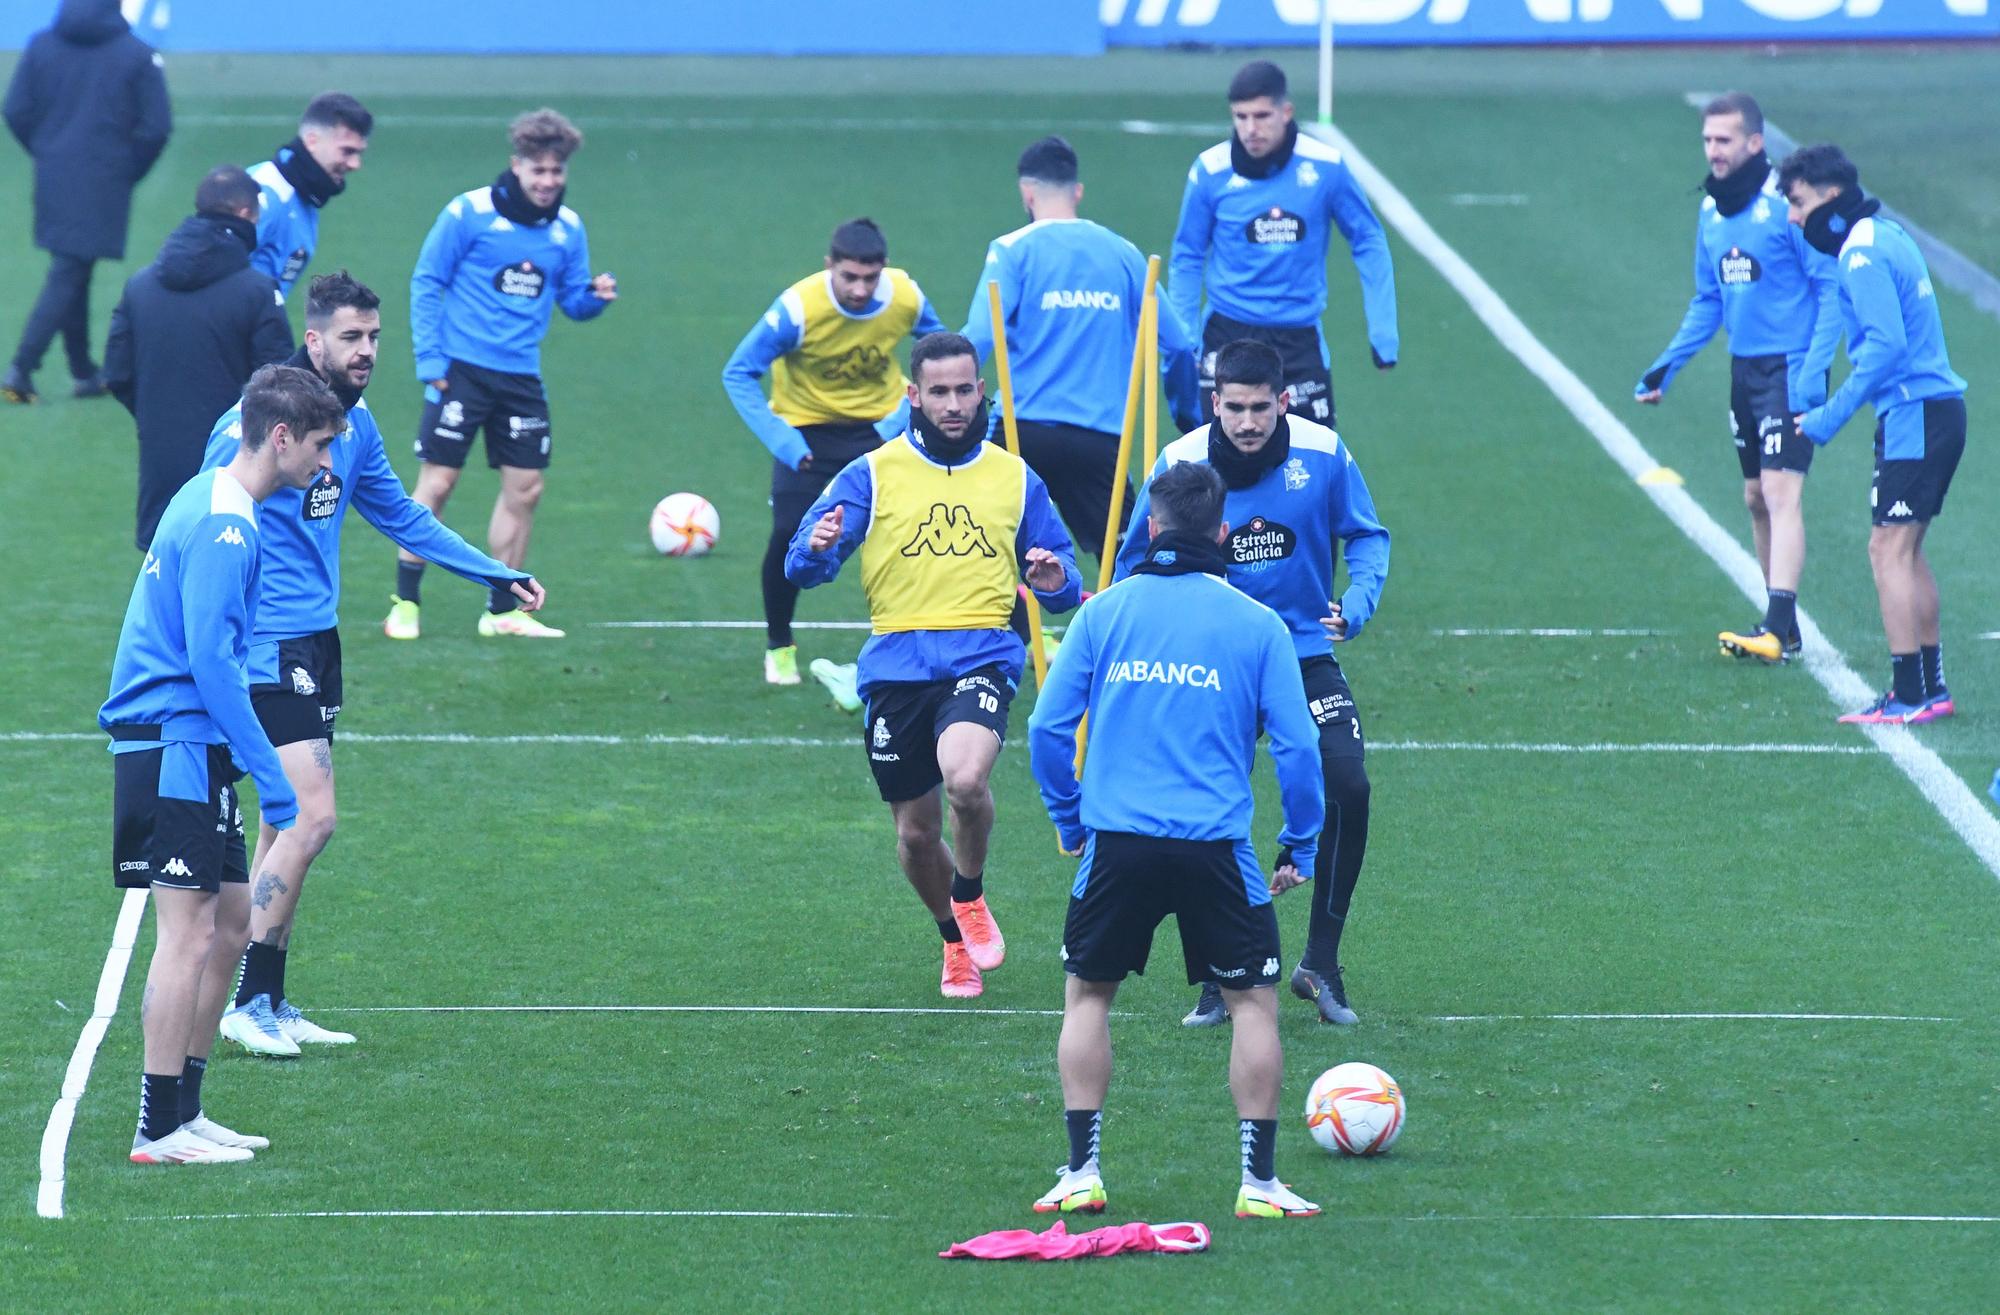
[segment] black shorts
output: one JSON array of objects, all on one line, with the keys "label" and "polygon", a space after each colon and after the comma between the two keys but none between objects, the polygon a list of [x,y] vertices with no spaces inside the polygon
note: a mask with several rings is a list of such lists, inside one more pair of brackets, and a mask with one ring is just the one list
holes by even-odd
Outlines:
[{"label": "black shorts", "polygon": [[336,628],[259,647],[252,653],[250,695],[257,717],[274,747],[314,740],[332,740],[342,701],[342,663],[340,639]]},{"label": "black shorts", "polygon": [[1302,659],[1301,672],[1311,713],[1318,729],[1322,759],[1365,758],[1365,741],[1352,694],[1337,661],[1330,654]]},{"label": "black shorts", "polygon": [[[1102,557],[1120,437],[1071,425],[1021,420],[1017,427],[1022,459],[1048,487],[1049,494],[1078,548]],[[1134,499],[1128,479],[1121,507],[1119,534],[1128,526]],[[991,437],[996,444],[1005,445],[1005,432],[997,427]]]},{"label": "black shorts", "polygon": [[1323,345],[1317,327],[1272,327],[1248,325],[1218,314],[1211,315],[1204,328],[1199,368],[1202,420],[1214,421],[1213,397],[1216,353],[1227,343],[1248,338],[1271,346],[1279,352],[1284,368],[1285,389],[1290,395],[1288,411],[1331,428],[1336,424],[1331,377],[1323,356]]},{"label": "black shorts", "polygon": [[985,666],[960,677],[925,683],[894,683],[876,686],[868,694],[862,726],[863,741],[882,800],[893,803],[918,799],[942,783],[942,772],[935,753],[938,739],[949,725],[968,722],[985,727],[1004,744],[1009,708],[1016,689],[997,666]]},{"label": "black shorts", "polygon": [[[1922,401],[1923,456],[1915,459],[1885,459],[1885,420],[1878,418],[1875,435],[1875,467],[1871,496],[1872,524],[1881,526],[1929,522],[1941,512],[1944,500],[1964,450],[1967,431],[1967,412],[1962,396]],[[1897,418],[1899,423],[1915,424],[1918,417]]]},{"label": "black shorts", "polygon": [[498,372],[464,362],[452,361],[446,373],[447,388],[443,392],[427,387],[415,445],[416,454],[426,463],[457,468],[465,466],[475,434],[484,428],[488,468],[545,469],[550,463],[550,417],[544,386],[537,375]]},{"label": "black shorts", "polygon": [[1805,474],[1809,469],[1816,445],[1799,430],[1789,401],[1787,359],[1782,355],[1731,358],[1730,426],[1744,480],[1757,480],[1762,470],[1784,470]]},{"label": "black shorts", "polygon": [[1171,912],[1180,930],[1187,982],[1191,985],[1212,981],[1234,991],[1274,985],[1280,973],[1279,930],[1264,878],[1249,840],[1194,841],[1099,831],[1088,839],[1066,916],[1062,954],[1066,973],[1088,982],[1115,982],[1145,969],[1155,928]]},{"label": "black shorts", "polygon": [[245,883],[248,878],[243,819],[234,784],[238,776],[227,746],[166,740],[154,748],[114,755],[114,829],[112,861],[115,887],[140,890],[153,885],[214,893],[222,882]]},{"label": "black shorts", "polygon": [[777,507],[785,495],[807,495],[807,506],[823,492],[835,475],[853,460],[881,446],[881,440],[872,424],[843,422],[802,426],[799,431],[806,441],[813,459],[806,470],[798,471],[774,459],[771,486],[772,504]]}]

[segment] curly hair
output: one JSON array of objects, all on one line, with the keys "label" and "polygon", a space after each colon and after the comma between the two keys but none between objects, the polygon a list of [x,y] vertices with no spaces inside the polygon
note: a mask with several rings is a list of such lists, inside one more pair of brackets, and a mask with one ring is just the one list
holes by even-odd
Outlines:
[{"label": "curly hair", "polygon": [[558,160],[566,161],[583,143],[583,133],[569,120],[555,109],[544,107],[520,115],[510,123],[510,140],[513,153],[519,159],[534,159],[553,154]]}]

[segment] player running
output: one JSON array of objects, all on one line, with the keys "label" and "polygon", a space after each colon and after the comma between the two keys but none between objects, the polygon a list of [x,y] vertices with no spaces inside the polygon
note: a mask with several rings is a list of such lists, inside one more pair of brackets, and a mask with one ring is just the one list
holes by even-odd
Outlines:
[{"label": "player running", "polygon": [[113,873],[118,888],[153,888],[157,939],[140,1010],[144,1049],[140,1118],[129,1159],[138,1164],[245,1162],[269,1140],[233,1132],[203,1114],[200,1087],[235,963],[230,934],[240,938],[250,907],[235,760],[247,765],[278,852],[288,849],[299,804],[253,708],[249,672],[253,616],[259,611],[261,540],[257,505],[282,490],[300,490],[324,476],[333,439],[344,427],[340,404],[321,381],[302,370],[267,365],[251,376],[242,402],[244,440],[225,467],[201,471],[169,501],[131,594],[99,723],[111,735],[115,777]]},{"label": "player running", "polygon": [[330,91],[315,97],[302,113],[298,136],[276,150],[270,160],[252,166],[248,171],[260,188],[260,213],[252,266],[275,280],[282,301],[310,263],[318,245],[320,212],[327,202],[344,191],[348,174],[361,170],[373,127],[373,115],[353,96]]},{"label": "player running", "polygon": [[[866,703],[862,736],[881,797],[891,807],[901,868],[935,920],[943,940],[942,995],[975,998],[984,990],[981,974],[1001,965],[1006,945],[984,897],[983,878],[994,813],[989,781],[1023,665],[1025,646],[1007,624],[1018,581],[1024,579],[1046,609],[1060,613],[1076,606],[1081,589],[1070,544],[1039,477],[1003,448],[986,443],[987,408],[973,345],[960,335],[939,332],[920,339],[910,354],[910,431],[846,465],[804,516],[789,546],[784,568],[790,579],[805,589],[829,582],[858,550],[874,632],[858,656],[859,693]],[[953,844],[943,843],[940,788],[951,809]]]},{"label": "player running", "polygon": [[[1332,430],[1290,412],[1280,356],[1270,345],[1250,340],[1227,344],[1216,356],[1216,421],[1171,443],[1162,451],[1154,476],[1184,461],[1212,465],[1227,486],[1228,582],[1279,613],[1292,634],[1310,712],[1317,725],[1328,822],[1312,868],[1314,889],[1305,950],[1289,981],[1294,994],[1315,1004],[1322,1021],[1343,1025],[1359,1021],[1346,997],[1339,955],[1341,936],[1366,852],[1370,801],[1363,734],[1354,700],[1331,646],[1354,640],[1377,608],[1388,570],[1390,542],[1353,455]],[[1117,555],[1117,575],[1130,575],[1145,558],[1144,518],[1151,500],[1142,488],[1131,529]],[[1217,983],[1210,981],[1184,1022],[1189,1026],[1219,1025],[1228,1015]],[[1331,601],[1336,553],[1343,554],[1350,584],[1338,601]]]},{"label": "player running", "polygon": [[[1168,913],[1176,915],[1189,984],[1217,982],[1234,1024],[1229,1072],[1242,1154],[1238,1217],[1309,1216],[1320,1210],[1277,1180],[1273,1164],[1282,1071],[1275,992],[1282,952],[1271,897],[1311,872],[1325,814],[1315,730],[1289,629],[1277,613],[1223,583],[1229,568],[1224,482],[1206,463],[1183,460],[1151,481],[1146,552],[1129,577],[1087,602],[1072,622],[1030,720],[1031,766],[1064,852],[1081,855],[1062,936],[1067,996],[1058,1053],[1071,1155],[1057,1185],[1034,1204],[1036,1212],[1102,1212],[1107,1200],[1098,1161],[1102,1115],[1112,1067],[1108,1014],[1124,976],[1145,970],[1154,931]],[[1267,883],[1249,839],[1254,809],[1250,777],[1259,732],[1267,733],[1284,805],[1280,857]],[[1087,709],[1092,727],[1080,788],[1074,769],[1075,736]]]},{"label": "player running", "polygon": [[[233,1006],[221,1022],[223,1035],[262,1056],[297,1056],[302,1044],[347,1044],[355,1038],[312,1024],[287,997],[287,960],[305,873],[331,838],[336,820],[331,740],[343,702],[341,644],[337,628],[341,532],[350,505],[388,538],[487,588],[507,588],[531,611],[543,602],[543,588],[531,578],[473,549],[407,494],[385,455],[381,433],[362,396],[377,358],[380,333],[379,298],[344,272],[312,279],[308,293],[305,344],[289,363],[324,379],[347,413],[347,431],[331,451],[328,474],[303,492],[279,491],[267,502],[261,521],[262,594],[249,656],[255,712],[298,799],[298,823],[280,848],[268,816],[257,840],[247,948],[240,935],[227,951],[244,965]],[[203,462],[210,468],[235,460],[243,430],[240,406],[217,421]]]},{"label": "player running", "polygon": [[1869,554],[1891,658],[1892,687],[1867,708],[1839,717],[1841,723],[1922,723],[1954,715],[1955,707],[1942,671],[1939,593],[1923,547],[1930,523],[1940,512],[1966,442],[1965,382],[1950,367],[1940,312],[1924,257],[1903,227],[1878,213],[1881,204],[1861,191],[1856,168],[1837,146],[1819,144],[1796,151],[1779,166],[1779,185],[1789,202],[1789,215],[1813,248],[1835,259],[1852,372],[1829,399],[1798,417],[1799,428],[1816,443],[1825,444],[1866,402],[1876,410],[1875,457]]},{"label": "player running", "polygon": [[[806,276],[784,291],[739,343],[723,370],[723,385],[744,423],[773,456],[770,496],[772,527],[761,569],[762,599],[767,635],[763,674],[767,684],[799,685],[797,650],[792,627],[799,590],[787,575],[786,554],[808,508],[840,470],[884,441],[876,426],[889,421],[889,436],[897,432],[907,384],[893,354],[903,338],[943,331],[944,326],[913,279],[902,269],[887,266],[887,241],[877,224],[864,217],[845,222],[833,231],[823,271]],[[820,659],[810,669],[846,711],[860,708],[853,667]],[[768,370],[772,380],[767,404],[757,382]]]},{"label": "player running", "polygon": [[1815,448],[1798,431],[1792,417],[1825,401],[1828,373],[1839,340],[1838,287],[1832,260],[1813,249],[1785,216],[1785,202],[1764,149],[1762,109],[1747,93],[1730,93],[1710,101],[1703,109],[1702,141],[1710,169],[1698,213],[1694,265],[1695,292],[1677,334],[1633,390],[1640,404],[1658,405],[1676,373],[1723,327],[1727,330],[1731,355],[1730,420],[1758,557],[1767,585],[1767,610],[1759,624],[1743,633],[1724,631],[1717,637],[1724,653],[1776,663],[1790,661],[1801,647],[1795,611],[1806,548],[1801,494]]},{"label": "player running", "polygon": [[[456,196],[440,213],[422,247],[411,281],[411,316],[417,375],[427,386],[415,447],[422,463],[412,497],[440,516],[459,479],[477,433],[484,428],[488,466],[500,472],[500,487],[488,529],[488,548],[517,575],[525,560],[552,448],[549,412],[539,352],[557,306],[572,320],[592,320],[617,298],[616,280],[609,272],[591,276],[586,230],[576,212],[563,204],[569,159],[582,143],[583,134],[556,110],[544,108],[519,115],[510,125],[511,161],[494,183]],[[493,584],[477,633],[491,637],[561,638],[566,634],[531,615],[505,581]],[[383,630],[390,639],[413,640],[420,636],[420,593],[425,561],[407,547],[399,554],[396,591]]]},{"label": "player running", "polygon": [[[1210,420],[1216,353],[1223,344],[1247,338],[1269,343],[1282,356],[1284,389],[1296,414],[1330,428],[1336,424],[1328,351],[1320,323],[1327,304],[1326,264],[1332,223],[1346,238],[1358,273],[1373,360],[1380,371],[1395,368],[1400,351],[1391,253],[1379,222],[1337,150],[1299,132],[1283,71],[1268,61],[1253,61],[1238,71],[1227,90],[1234,130],[1230,139],[1204,151],[1191,166],[1171,255],[1169,298],[1182,323],[1201,324],[1203,417]],[[1208,318],[1199,319],[1205,278]]]}]

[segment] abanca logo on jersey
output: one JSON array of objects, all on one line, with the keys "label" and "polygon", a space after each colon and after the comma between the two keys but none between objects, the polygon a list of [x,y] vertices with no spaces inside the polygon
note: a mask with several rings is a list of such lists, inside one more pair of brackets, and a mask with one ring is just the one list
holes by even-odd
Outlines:
[{"label": "abanca logo on jersey", "polygon": [[1052,289],[1044,292],[1039,308],[1044,311],[1055,309],[1079,309],[1117,311],[1122,307],[1121,298],[1117,292],[1080,289]]},{"label": "abanca logo on jersey", "polygon": [[495,289],[503,295],[532,300],[542,295],[546,285],[546,273],[531,261],[525,259],[520,262],[504,266],[496,272],[493,282]]},{"label": "abanca logo on jersey", "polygon": [[1116,660],[1108,669],[1104,678],[1105,683],[1126,682],[1175,684],[1220,691],[1222,687],[1217,670],[1204,664],[1138,660]]},{"label": "abanca logo on jersey", "polygon": [[1259,245],[1293,245],[1304,240],[1308,228],[1303,217],[1274,206],[1252,218],[1246,226],[1245,235],[1249,242]]}]

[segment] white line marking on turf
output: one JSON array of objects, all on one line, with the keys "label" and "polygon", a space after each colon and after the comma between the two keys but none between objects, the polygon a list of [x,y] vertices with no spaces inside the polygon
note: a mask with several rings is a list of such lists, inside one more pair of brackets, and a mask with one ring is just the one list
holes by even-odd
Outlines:
[{"label": "white line marking on turf", "polygon": [[444,1218],[672,1218],[812,1219],[862,1219],[887,1218],[844,1212],[725,1210],[509,1210],[443,1209],[439,1210],[337,1210],[260,1213],[227,1213],[129,1217],[130,1221],[163,1222],[232,1221],[252,1220],[394,1218],[399,1219]]},{"label": "white line marking on turf", "polygon": [[[1219,140],[1228,130],[1218,123],[1158,121],[1141,119],[1039,119],[837,116],[830,117],[723,115],[687,116],[613,115],[587,115],[582,120],[589,127],[639,129],[652,131],[797,129],[899,133],[949,130],[1014,133],[1026,131],[1060,132],[1112,132],[1149,136],[1183,136]],[[490,130],[496,120],[486,115],[418,112],[381,114],[376,120],[391,127],[418,126]],[[295,124],[297,117],[274,114],[190,113],[175,116],[183,126],[222,127],[275,127]]]},{"label": "white line marking on turf", "polygon": [[1659,1013],[1573,1013],[1527,1014],[1451,1015],[1432,1016],[1433,1022],[1604,1021],[1793,1021],[1824,1022],[1832,1021],[1883,1022],[1958,1023],[1960,1019],[1950,1017],[1839,1013],[1676,1012]]},{"label": "white line marking on turf", "polygon": [[51,1110],[40,1148],[40,1181],[37,1200],[38,1214],[44,1218],[61,1218],[64,1214],[66,1150],[78,1103],[85,1092],[92,1065],[115,1014],[145,908],[147,891],[140,889],[126,890],[114,927],[114,934],[101,971],[91,1016],[85,1022],[67,1068],[60,1096]]},{"label": "white line marking on turf", "polygon": [[[598,622],[588,623],[595,627],[621,629],[668,629],[761,630],[766,627],[766,622],[751,620],[635,620]],[[856,621],[793,621],[792,629],[840,631],[868,631],[872,629],[871,623]]]},{"label": "white line marking on turf", "polygon": [[1660,637],[1675,633],[1665,630],[1642,628],[1574,628],[1532,627],[1528,628],[1435,628],[1430,631],[1433,636],[1456,637],[1536,637],[1540,638],[1595,637]]},{"label": "white line marking on turf", "polygon": [[[1630,430],[1528,327],[1476,270],[1436,233],[1406,197],[1335,127],[1307,127],[1339,149],[1383,217],[1456,289],[1499,342],[1546,386],[1633,480],[1660,465]],[[1870,726],[1858,728],[1893,761],[1996,878],[2000,878],[2000,823],[1966,783],[1904,726]],[[1683,534],[1709,557],[1753,604],[1761,606],[1767,599],[1758,562],[1680,486],[1650,484],[1639,487]],[[1803,608],[1797,618],[1804,638],[1804,664],[1837,706],[1862,706],[1876,694],[1849,665]]]},{"label": "white line marking on turf", "polygon": [[366,1007],[323,1007],[318,1011],[328,1013],[668,1013],[876,1015],[965,1015],[1042,1017],[1062,1017],[1063,1010],[988,1008],[795,1006],[750,1005],[466,1005]]},{"label": "white line marking on turf", "polygon": [[1451,205],[1463,207],[1516,207],[1528,205],[1531,199],[1528,194],[1514,193],[1454,193],[1447,198]]}]

